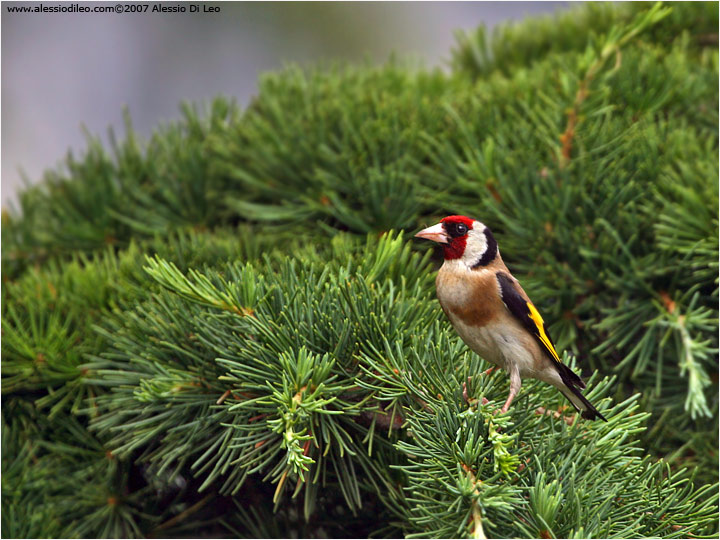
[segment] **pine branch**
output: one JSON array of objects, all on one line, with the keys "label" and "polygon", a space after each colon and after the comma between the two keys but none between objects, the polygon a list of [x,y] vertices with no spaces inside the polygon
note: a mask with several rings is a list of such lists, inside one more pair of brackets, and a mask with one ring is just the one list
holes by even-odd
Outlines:
[{"label": "pine branch", "polygon": [[[3,501],[2,533],[6,536],[236,536],[292,536],[717,537],[717,267],[718,57],[707,35],[716,34],[718,11],[714,3],[671,3],[668,8],[639,4],[584,4],[571,13],[500,28],[488,41],[482,29],[459,45],[454,74],[416,69],[404,64],[284,70],[261,78],[258,95],[243,112],[223,97],[204,108],[184,106],[182,119],[139,141],[126,115],[127,137],[105,149],[95,137],[41,184],[20,194],[20,212],[2,211]],[[432,250],[408,239],[420,227],[457,212],[477,217],[493,229],[505,259],[541,311],[567,362],[590,379],[588,396],[611,422],[583,423],[554,388],[527,380],[510,414],[493,414],[507,395],[507,378],[466,349],[439,310],[433,294]]]}]

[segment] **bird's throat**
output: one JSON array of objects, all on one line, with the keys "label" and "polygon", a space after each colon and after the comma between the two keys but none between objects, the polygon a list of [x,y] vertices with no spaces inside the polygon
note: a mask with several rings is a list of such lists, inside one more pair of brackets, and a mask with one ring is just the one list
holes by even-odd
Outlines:
[{"label": "bird's throat", "polygon": [[453,238],[448,244],[443,245],[444,257],[445,260],[449,260],[460,259],[463,255],[465,251],[467,238],[464,236],[462,237]]}]

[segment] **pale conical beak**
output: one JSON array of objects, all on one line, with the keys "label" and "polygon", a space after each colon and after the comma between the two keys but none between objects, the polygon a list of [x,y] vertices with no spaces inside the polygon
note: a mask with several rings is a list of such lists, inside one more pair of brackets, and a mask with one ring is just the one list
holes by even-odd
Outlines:
[{"label": "pale conical beak", "polygon": [[448,244],[449,240],[447,235],[441,223],[435,225],[422,230],[415,235],[415,237],[426,239],[443,244]]}]

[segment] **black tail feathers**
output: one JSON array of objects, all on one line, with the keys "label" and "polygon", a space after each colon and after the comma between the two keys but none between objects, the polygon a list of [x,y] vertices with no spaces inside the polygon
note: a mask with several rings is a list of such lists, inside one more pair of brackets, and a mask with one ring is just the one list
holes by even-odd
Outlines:
[{"label": "black tail feathers", "polygon": [[599,418],[607,423],[607,419],[585,398],[579,390],[575,388],[571,388],[571,390],[575,395],[583,404],[586,408],[581,411],[581,416],[585,419],[591,420],[595,420]]},{"label": "black tail feathers", "polygon": [[558,370],[563,381],[567,386],[571,387],[576,386],[583,390],[587,387],[580,377],[576,374],[567,366],[561,363],[557,363]]},{"label": "black tail feathers", "polygon": [[560,363],[559,371],[563,382],[565,386],[563,393],[569,400],[576,409],[580,412],[582,417],[589,420],[594,420],[599,418],[607,423],[607,419],[583,396],[580,389],[584,389],[586,385],[570,368]]}]

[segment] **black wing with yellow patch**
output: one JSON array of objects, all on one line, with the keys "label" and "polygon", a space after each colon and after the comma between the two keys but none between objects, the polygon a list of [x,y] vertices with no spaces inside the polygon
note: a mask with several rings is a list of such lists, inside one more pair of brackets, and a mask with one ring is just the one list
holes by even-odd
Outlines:
[{"label": "black wing with yellow patch", "polygon": [[585,387],[583,381],[573,372],[562,363],[552,340],[544,326],[543,319],[535,306],[520,293],[513,278],[504,272],[497,272],[497,279],[500,286],[501,296],[504,303],[513,316],[531,333],[547,356],[553,360],[564,381],[567,377],[566,385],[571,382],[581,388]]}]

